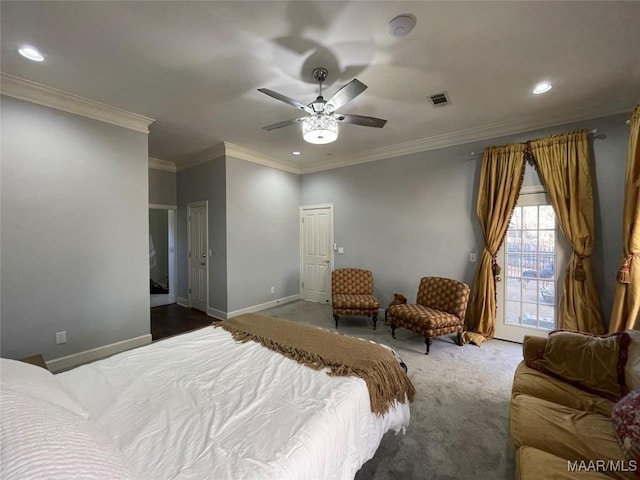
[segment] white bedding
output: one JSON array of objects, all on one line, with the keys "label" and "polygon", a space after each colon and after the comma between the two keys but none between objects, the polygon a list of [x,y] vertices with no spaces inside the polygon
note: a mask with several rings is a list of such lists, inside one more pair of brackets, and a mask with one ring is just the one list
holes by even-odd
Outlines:
[{"label": "white bedding", "polygon": [[241,344],[234,342],[228,332],[210,327],[174,337],[57,375],[118,447],[124,452],[140,476],[153,479],[214,479],[218,480],[265,479],[352,479],[363,463],[372,458],[385,432],[389,430],[398,431],[409,425],[409,404],[398,404],[381,418],[371,413],[367,388],[363,380],[355,377],[330,377],[323,371],[315,371],[252,342]]}]

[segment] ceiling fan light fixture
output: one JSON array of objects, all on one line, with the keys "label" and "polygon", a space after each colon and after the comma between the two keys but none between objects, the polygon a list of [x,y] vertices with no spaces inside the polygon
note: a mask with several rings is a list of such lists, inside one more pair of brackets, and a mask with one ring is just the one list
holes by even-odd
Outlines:
[{"label": "ceiling fan light fixture", "polygon": [[326,144],[334,142],[338,137],[338,126],[337,121],[332,115],[314,115],[304,118],[302,122],[302,126],[303,138],[306,142],[314,144]]}]

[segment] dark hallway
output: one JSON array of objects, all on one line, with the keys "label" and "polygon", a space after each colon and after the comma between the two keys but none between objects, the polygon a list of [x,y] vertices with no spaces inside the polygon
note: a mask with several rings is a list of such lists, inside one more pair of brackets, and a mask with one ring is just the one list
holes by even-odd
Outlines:
[{"label": "dark hallway", "polygon": [[211,325],[215,319],[202,312],[191,308],[181,306],[177,304],[165,305],[151,308],[151,332],[153,341]]}]

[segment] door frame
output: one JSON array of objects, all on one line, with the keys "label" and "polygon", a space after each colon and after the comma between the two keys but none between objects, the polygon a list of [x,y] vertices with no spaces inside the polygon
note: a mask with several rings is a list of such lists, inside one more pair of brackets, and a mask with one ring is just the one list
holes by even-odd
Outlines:
[{"label": "door frame", "polygon": [[168,210],[168,252],[169,256],[168,260],[169,288],[169,293],[167,297],[167,300],[169,304],[176,302],[178,298],[177,291],[178,286],[177,275],[177,205],[153,204],[149,204],[149,209],[160,210]]},{"label": "door frame", "polygon": [[[336,249],[335,236],[335,209],[333,203],[326,203],[328,204],[304,205],[299,207],[299,248],[300,268],[299,291],[300,299],[304,299],[303,289],[304,273],[304,256],[303,252],[304,248],[304,235],[303,220],[305,210],[324,209],[329,209],[330,215],[330,236],[331,252],[329,269],[333,272],[334,264],[334,258]],[[331,284],[329,281],[329,304],[331,300]]]},{"label": "door frame", "polygon": [[[504,311],[501,311],[500,306],[505,306],[506,286],[506,275],[504,275],[502,281],[496,292],[497,305],[495,333],[494,338],[519,343],[523,340],[516,340],[516,335],[529,335],[547,338],[549,331],[526,326],[502,326],[498,328],[499,323],[504,323]],[[567,256],[571,251],[571,247],[568,241],[564,236],[556,219],[555,240],[556,248],[554,262],[556,272],[554,280],[555,292],[555,303],[554,308],[555,316],[554,321],[557,329],[559,300],[563,291],[564,285],[564,278],[566,270]],[[547,204],[551,205],[549,201],[545,187],[541,185],[522,186],[516,206],[520,205],[520,201],[523,195],[541,195],[545,197]],[[499,260],[504,266],[504,270],[506,273],[507,261],[505,247],[506,241],[506,237],[498,253]],[[503,333],[498,333],[499,328]]]},{"label": "door frame", "polygon": [[207,260],[206,263],[205,287],[206,295],[206,308],[205,313],[207,313],[209,308],[209,273],[210,261],[208,235],[208,200],[203,201],[189,202],[187,205],[187,252],[188,260],[187,264],[188,270],[187,280],[188,306],[192,309],[191,263],[193,259],[190,251],[191,243],[191,208],[205,206],[205,239]]}]

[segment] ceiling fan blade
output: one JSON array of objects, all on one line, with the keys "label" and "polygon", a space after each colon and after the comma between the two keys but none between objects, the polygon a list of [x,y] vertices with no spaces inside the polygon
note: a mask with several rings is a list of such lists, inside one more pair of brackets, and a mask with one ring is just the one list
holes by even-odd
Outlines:
[{"label": "ceiling fan blade", "polygon": [[386,124],[387,120],[382,119],[373,117],[357,115],[343,114],[334,114],[334,117],[340,122],[353,124],[371,127],[382,128]]},{"label": "ceiling fan blade", "polygon": [[304,117],[301,118],[293,119],[276,123],[266,126],[265,126],[261,128],[268,131],[288,126],[299,122],[303,120]]},{"label": "ceiling fan blade", "polygon": [[368,88],[366,85],[356,79],[354,79],[340,89],[326,102],[325,109],[331,112],[335,111],[356,97]]},{"label": "ceiling fan blade", "polygon": [[274,98],[290,105],[296,108],[303,110],[308,113],[312,114],[315,112],[311,108],[306,105],[291,98],[266,88],[262,88],[257,90],[268,95]]}]

